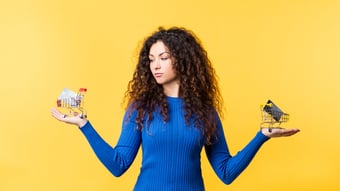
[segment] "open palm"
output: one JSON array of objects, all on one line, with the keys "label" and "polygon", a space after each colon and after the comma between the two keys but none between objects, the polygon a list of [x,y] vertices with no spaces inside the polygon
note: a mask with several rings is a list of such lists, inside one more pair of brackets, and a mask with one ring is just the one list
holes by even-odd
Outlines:
[{"label": "open palm", "polygon": [[69,124],[78,125],[76,126],[81,127],[85,125],[87,121],[88,120],[77,113],[75,113],[71,116],[66,115],[62,113],[58,110],[54,108],[52,108],[51,111],[51,115],[58,120]]}]

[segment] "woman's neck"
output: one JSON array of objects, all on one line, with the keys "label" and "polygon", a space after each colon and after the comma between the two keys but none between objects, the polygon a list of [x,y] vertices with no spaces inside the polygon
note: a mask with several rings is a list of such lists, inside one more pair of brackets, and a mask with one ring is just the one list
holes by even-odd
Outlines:
[{"label": "woman's neck", "polygon": [[173,97],[178,97],[179,95],[179,83],[173,83],[171,84],[163,85],[163,89],[166,96]]}]

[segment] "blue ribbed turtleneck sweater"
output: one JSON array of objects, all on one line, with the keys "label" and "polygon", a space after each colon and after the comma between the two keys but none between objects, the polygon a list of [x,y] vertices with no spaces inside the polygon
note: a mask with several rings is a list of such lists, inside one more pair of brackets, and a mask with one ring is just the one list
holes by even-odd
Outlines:
[{"label": "blue ribbed turtleneck sweater", "polygon": [[115,147],[112,147],[102,139],[88,121],[81,129],[98,158],[114,176],[120,176],[127,170],[134,160],[140,146],[142,147],[142,166],[134,190],[141,191],[203,191],[204,187],[201,170],[200,159],[200,154],[204,145],[207,157],[212,167],[218,176],[224,183],[229,184],[246,168],[260,147],[268,138],[260,132],[240,151],[235,156],[231,156],[225,139],[220,119],[216,117],[218,128],[218,141],[212,145],[205,145],[202,132],[192,125],[187,125],[184,118],[183,101],[179,98],[168,97],[169,109],[169,121],[165,123],[158,112],[153,112],[153,120],[148,124],[148,128],[143,128],[143,130],[137,130],[135,120],[137,112],[133,112],[129,118],[125,113],[121,134],[118,142]]}]

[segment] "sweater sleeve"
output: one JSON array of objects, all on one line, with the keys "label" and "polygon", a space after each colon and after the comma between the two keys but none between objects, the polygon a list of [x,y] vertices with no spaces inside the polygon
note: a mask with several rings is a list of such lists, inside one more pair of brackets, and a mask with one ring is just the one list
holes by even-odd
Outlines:
[{"label": "sweater sleeve", "polygon": [[109,171],[115,176],[121,176],[130,166],[134,160],[138,152],[141,143],[141,132],[136,129],[136,124],[130,120],[124,120],[123,126],[121,132],[120,137],[116,146],[112,147],[97,133],[89,121],[80,129],[88,141],[91,147],[98,158]]},{"label": "sweater sleeve", "polygon": [[212,167],[219,178],[226,184],[231,184],[243,171],[250,163],[255,155],[258,151],[264,142],[266,142],[269,138],[259,131],[253,139],[240,151],[236,155],[232,156],[229,151],[227,143],[224,134],[220,119],[218,119],[218,138],[216,142],[211,145],[206,145],[205,149],[207,157]]}]

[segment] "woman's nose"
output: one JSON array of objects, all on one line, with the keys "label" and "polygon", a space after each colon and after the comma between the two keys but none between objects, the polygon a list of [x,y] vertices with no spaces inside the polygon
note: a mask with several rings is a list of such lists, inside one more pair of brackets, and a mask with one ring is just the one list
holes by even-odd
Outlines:
[{"label": "woman's nose", "polygon": [[159,69],[161,67],[160,62],[160,61],[161,60],[157,59],[156,58],[154,68],[157,69]]}]

